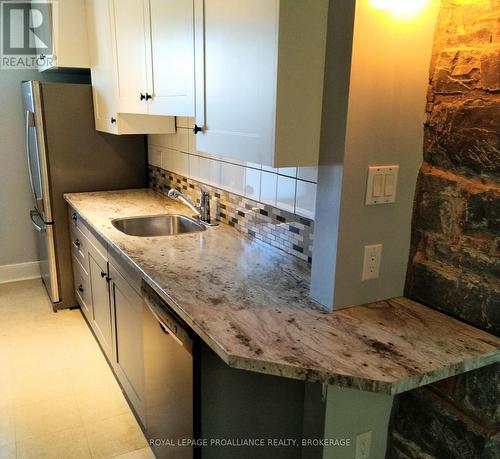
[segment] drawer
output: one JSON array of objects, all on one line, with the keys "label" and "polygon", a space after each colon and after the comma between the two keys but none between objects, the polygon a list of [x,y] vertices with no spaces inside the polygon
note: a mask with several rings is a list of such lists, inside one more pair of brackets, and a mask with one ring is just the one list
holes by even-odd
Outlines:
[{"label": "drawer", "polygon": [[73,209],[69,207],[70,223],[70,229],[73,233],[76,229],[87,238],[87,239],[102,256],[107,260],[107,244],[98,236],[94,232],[80,217],[78,213]]},{"label": "drawer", "polygon": [[75,294],[79,304],[80,304],[82,310],[88,319],[91,320],[91,295],[89,277],[87,272],[75,256],[72,257],[74,280]]},{"label": "drawer", "polygon": [[70,233],[70,239],[72,255],[79,261],[86,273],[88,273],[88,255],[90,243],[88,239],[81,231],[78,227],[72,227]]}]

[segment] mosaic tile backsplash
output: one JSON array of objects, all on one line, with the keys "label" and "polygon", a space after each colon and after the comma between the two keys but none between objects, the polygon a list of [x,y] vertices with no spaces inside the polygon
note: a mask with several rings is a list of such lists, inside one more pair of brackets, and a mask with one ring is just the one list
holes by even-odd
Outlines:
[{"label": "mosaic tile backsplash", "polygon": [[199,204],[199,198],[201,190],[208,191],[211,197],[211,217],[236,228],[240,231],[306,261],[311,262],[314,228],[314,221],[294,214],[203,183],[149,164],[149,187],[166,195],[171,188],[177,188],[191,199]]}]

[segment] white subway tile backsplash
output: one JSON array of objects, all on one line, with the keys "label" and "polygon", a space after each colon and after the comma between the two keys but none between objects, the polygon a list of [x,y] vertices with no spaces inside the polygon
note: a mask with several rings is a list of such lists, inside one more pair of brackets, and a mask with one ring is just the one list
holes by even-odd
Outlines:
[{"label": "white subway tile backsplash", "polygon": [[315,182],[316,184],[318,177],[318,168],[319,167],[316,166],[312,167],[298,167],[297,178],[300,179]]},{"label": "white subway tile backsplash", "polygon": [[242,195],[244,194],[245,180],[245,168],[239,165],[222,162],[221,165],[221,182],[220,184],[223,189],[230,191],[234,193]]},{"label": "white subway tile backsplash", "polygon": [[262,171],[247,167],[245,169],[245,196],[251,199],[258,201],[260,200],[261,178],[261,172]]},{"label": "white subway tile backsplash", "polygon": [[189,163],[189,177],[200,181],[204,181],[203,180],[200,174],[200,160],[201,158],[195,155],[188,155]]},{"label": "white subway tile backsplash", "polygon": [[166,147],[177,150],[177,141],[176,134],[164,134],[164,143]]},{"label": "white subway tile backsplash", "polygon": [[210,162],[211,160],[204,157],[199,157],[199,180],[202,182],[209,184],[210,182]]},{"label": "white subway tile backsplash", "polygon": [[183,126],[189,125],[191,119],[187,118],[179,120],[177,133],[170,135],[148,135],[149,148],[148,155],[150,164],[231,192],[276,207],[275,212],[279,215],[279,209],[309,218],[314,218],[317,175],[318,167],[296,167],[275,169],[260,164],[237,161],[197,152],[195,146],[196,138],[189,129]]},{"label": "white subway tile backsplash", "polygon": [[295,213],[302,216],[312,219],[314,219],[315,209],[316,193],[317,185],[314,183],[306,182],[299,180],[297,182],[296,196]]},{"label": "white subway tile backsplash", "polygon": [[161,151],[161,160],[162,168],[168,170],[172,170],[174,158],[173,160],[173,153],[177,151],[167,148],[163,148]]},{"label": "white subway tile backsplash", "polygon": [[277,178],[277,192],[276,207],[287,211],[293,213],[295,209],[295,200],[296,184],[296,180],[292,178],[278,175]]},{"label": "white subway tile backsplash", "polygon": [[187,128],[191,127],[189,121],[190,120],[189,117],[181,116],[180,117],[176,117],[176,127],[179,128]]},{"label": "white subway tile backsplash", "polygon": [[278,170],[278,174],[287,176],[295,178],[297,175],[297,168],[295,167],[289,167],[287,168],[279,168]]},{"label": "white subway tile backsplash", "polygon": [[221,162],[217,160],[210,159],[209,162],[209,184],[211,184],[215,186],[220,186],[221,182]]},{"label": "white subway tile backsplash", "polygon": [[161,159],[162,155],[162,150],[158,148],[152,147],[150,147],[148,153],[148,163],[158,167],[162,167]]},{"label": "white subway tile backsplash", "polygon": [[148,136],[148,142],[150,145],[154,145],[160,147],[167,147],[167,135],[163,134],[151,134],[149,135]]},{"label": "white subway tile backsplash", "polygon": [[277,168],[269,167],[271,166],[262,165],[262,170],[269,172],[277,173],[278,171],[278,169]]},{"label": "white subway tile backsplash", "polygon": [[262,165],[260,164],[250,162],[246,162],[246,166],[254,169],[258,169],[260,170],[262,169]]},{"label": "white subway tile backsplash", "polygon": [[263,170],[261,173],[261,194],[260,201],[267,204],[274,206],[276,205],[277,185],[277,175],[271,172],[267,172]]},{"label": "white subway tile backsplash", "polygon": [[189,138],[190,130],[188,129],[183,128],[179,128],[174,136],[175,136],[175,141],[176,149],[186,153],[189,152]]},{"label": "white subway tile backsplash", "polygon": [[196,148],[196,137],[195,135],[191,130],[188,135],[188,152],[192,154],[196,154],[197,153]]},{"label": "white subway tile backsplash", "polygon": [[179,151],[175,150],[167,150],[169,165],[171,167],[165,167],[165,169],[170,170],[178,174],[183,175],[189,175],[189,166],[188,155]]}]

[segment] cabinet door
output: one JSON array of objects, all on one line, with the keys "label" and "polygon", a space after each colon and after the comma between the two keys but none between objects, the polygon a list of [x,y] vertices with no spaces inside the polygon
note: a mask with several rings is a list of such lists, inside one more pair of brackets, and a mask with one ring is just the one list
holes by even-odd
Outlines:
[{"label": "cabinet door", "polygon": [[278,0],[195,0],[196,105],[196,124],[204,130],[197,135],[197,150],[205,152],[265,164],[272,164],[274,151],[274,130],[278,33]]},{"label": "cabinet door", "polygon": [[47,57],[39,61],[39,70],[42,71],[54,68],[89,68],[89,61],[85,15],[85,9],[84,0],[60,0],[56,2],[51,2],[48,0],[43,0],[40,2],[33,2],[36,8],[48,11],[50,14],[43,16],[51,18],[50,23],[43,22],[41,26],[44,30],[41,36],[46,36],[48,27],[52,42],[52,54],[48,53],[43,46],[37,50],[42,55]]},{"label": "cabinet door", "polygon": [[152,67],[152,87],[149,91],[153,98],[149,101],[148,110],[149,114],[163,115],[194,116],[194,59],[193,0],[149,0],[150,4],[151,51]]},{"label": "cabinet door", "polygon": [[109,266],[110,278],[110,290],[113,308],[115,336],[113,366],[122,386],[140,418],[144,420],[144,363],[142,321],[144,303],[141,297],[130,285],[118,270],[110,262]]},{"label": "cabinet door", "polygon": [[89,262],[89,274],[93,307],[92,324],[97,337],[106,355],[110,358],[112,357],[112,332],[111,311],[108,284],[107,261],[95,250],[90,250],[88,258]]},{"label": "cabinet door", "polygon": [[89,278],[88,273],[75,256],[72,256],[73,274],[74,283],[75,291],[75,295],[80,306],[82,311],[89,322],[91,322],[93,313],[92,310],[92,301],[90,293]]},{"label": "cabinet door", "polygon": [[114,38],[114,44],[116,48],[117,83],[118,97],[118,111],[125,113],[147,113],[147,100],[139,98],[141,94],[145,95],[148,91],[148,84],[149,60],[147,54],[147,43],[148,37],[146,27],[146,20],[149,14],[147,0],[113,0]]},{"label": "cabinet door", "polygon": [[95,122],[97,130],[112,133],[116,132],[116,122],[111,121],[116,118],[117,107],[116,100],[116,90],[114,70],[114,58],[112,45],[111,18],[110,14],[111,10],[111,6],[110,0],[86,0],[86,8],[88,28],[89,53],[91,70]]}]

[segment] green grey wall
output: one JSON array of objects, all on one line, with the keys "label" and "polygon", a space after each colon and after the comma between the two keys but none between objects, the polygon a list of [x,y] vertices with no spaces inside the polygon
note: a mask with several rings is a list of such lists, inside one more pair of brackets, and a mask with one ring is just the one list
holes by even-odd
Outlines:
[{"label": "green grey wall", "polygon": [[350,439],[352,444],[348,447],[328,447],[324,449],[323,459],[354,459],[356,448],[356,436],[371,430],[372,434],[370,453],[370,459],[380,459],[385,457],[387,435],[393,400],[392,396],[367,392],[351,389],[329,386],[328,389],[325,420],[325,439]]},{"label": "green grey wall", "polygon": [[[433,32],[437,15],[438,0],[431,0],[423,11],[410,17],[395,17],[387,11],[375,8],[371,0],[331,0],[330,11],[329,41],[327,55],[320,163],[317,196],[312,272],[312,296],[327,307],[334,309],[403,295],[410,242],[411,219],[416,179],[421,159],[424,117]],[[369,165],[395,165],[400,165],[396,202],[392,204],[365,206],[367,173]],[[372,244],[383,244],[382,259],[379,279],[361,281],[364,246]],[[352,45],[346,37],[350,32],[347,17],[355,2],[353,46],[343,52],[338,50]],[[350,64],[350,74],[344,74]],[[352,58],[348,53],[352,48]]]},{"label": "green grey wall", "polygon": [[35,245],[35,235],[29,219],[29,211],[33,206],[30,192],[25,151],[24,134],[23,108],[21,94],[21,82],[28,80],[57,81],[81,81],[83,76],[53,73],[40,73],[34,70],[0,70],[0,216],[0,266],[35,261],[39,260]]}]

